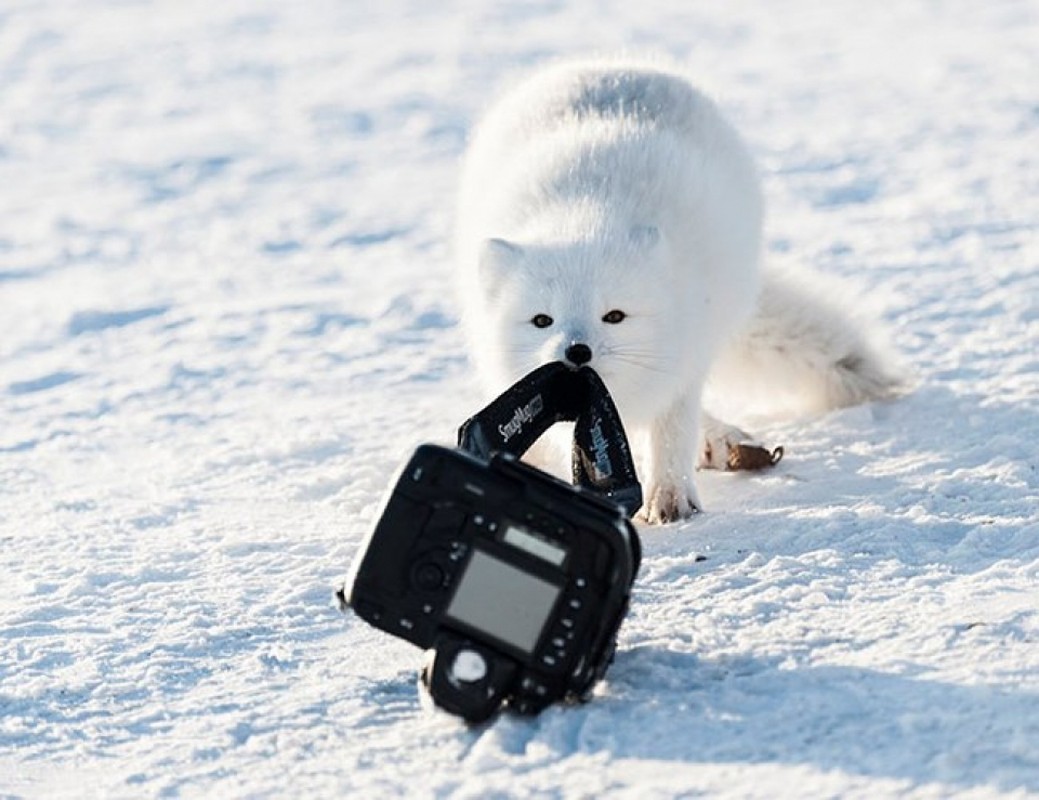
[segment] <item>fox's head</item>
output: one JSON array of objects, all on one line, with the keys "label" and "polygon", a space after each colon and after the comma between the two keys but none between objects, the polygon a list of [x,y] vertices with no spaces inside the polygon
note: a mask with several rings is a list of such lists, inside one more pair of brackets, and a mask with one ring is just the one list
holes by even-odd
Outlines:
[{"label": "fox's head", "polygon": [[500,390],[536,367],[552,361],[591,366],[602,377],[622,412],[632,422],[659,412],[659,404],[671,399],[684,371],[681,359],[688,358],[687,326],[680,315],[688,313],[688,299],[676,296],[670,246],[657,227],[640,225],[629,228],[619,237],[602,237],[574,242],[544,243],[490,239],[483,242],[476,274],[481,290],[471,329],[475,360]]}]

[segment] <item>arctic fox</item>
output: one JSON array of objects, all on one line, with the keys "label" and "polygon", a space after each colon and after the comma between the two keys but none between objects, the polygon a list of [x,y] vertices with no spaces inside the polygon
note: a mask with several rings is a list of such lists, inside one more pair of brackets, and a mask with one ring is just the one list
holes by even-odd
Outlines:
[{"label": "arctic fox", "polygon": [[490,391],[496,393],[538,365],[556,360],[593,366],[609,388],[632,439],[645,496],[642,516],[652,524],[687,517],[701,507],[693,480],[694,468],[725,466],[732,450],[749,436],[701,411],[708,376],[722,398],[730,385],[760,384],[765,393],[786,390],[808,408],[825,409],[891,396],[901,386],[900,374],[881,349],[849,321],[849,314],[803,280],[760,270],[764,202],[756,169],[744,143],[713,103],[672,68],[639,62],[602,60],[559,64],[542,71],[500,99],[475,130],[462,170],[455,246],[460,292],[473,358]]}]

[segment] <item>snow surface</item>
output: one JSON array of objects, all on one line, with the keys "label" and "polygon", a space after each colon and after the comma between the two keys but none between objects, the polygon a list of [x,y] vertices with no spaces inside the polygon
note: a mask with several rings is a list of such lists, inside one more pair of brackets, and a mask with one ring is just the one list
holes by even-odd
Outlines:
[{"label": "snow surface", "polygon": [[[1039,7],[1028,0],[862,2],[621,0],[282,2],[272,0],[6,0],[0,14],[0,796],[500,797],[845,796],[1039,796],[1039,39]],[[478,403],[450,292],[447,246],[457,162],[469,127],[499,86],[551,57],[625,48],[680,57],[746,133],[763,168],[770,202],[769,255],[851,279],[889,323],[921,382],[906,400],[804,420],[772,421],[760,432],[788,453],[773,473],[700,477],[707,513],[689,523],[644,530],[646,557],[616,663],[592,703],[474,728],[421,709],[413,681],[421,653],[335,610],[330,600],[395,468],[421,440],[447,441]]]}]

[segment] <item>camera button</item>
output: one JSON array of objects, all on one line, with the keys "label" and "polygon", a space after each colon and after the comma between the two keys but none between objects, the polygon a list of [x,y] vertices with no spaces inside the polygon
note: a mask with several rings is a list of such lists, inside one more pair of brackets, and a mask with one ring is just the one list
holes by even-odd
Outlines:
[{"label": "camera button", "polygon": [[459,562],[463,560],[467,552],[467,549],[465,545],[457,542],[451,542],[452,548],[448,556],[449,559],[453,562]]}]

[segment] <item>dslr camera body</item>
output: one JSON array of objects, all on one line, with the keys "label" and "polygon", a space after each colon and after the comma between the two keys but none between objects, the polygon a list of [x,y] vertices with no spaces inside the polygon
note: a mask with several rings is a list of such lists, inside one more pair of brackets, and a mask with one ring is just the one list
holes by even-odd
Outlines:
[{"label": "dslr camera body", "polygon": [[[339,595],[341,605],[376,627],[432,652],[420,679],[436,705],[473,723],[488,719],[503,703],[519,713],[537,713],[553,702],[585,699],[611,662],[640,560],[640,544],[630,517],[642,500],[620,419],[600,378],[589,368],[574,370],[557,362],[535,370],[462,426],[459,449],[422,444],[400,471]],[[559,420],[574,420],[574,486],[519,461],[518,456],[546,429]]]}]

